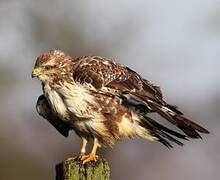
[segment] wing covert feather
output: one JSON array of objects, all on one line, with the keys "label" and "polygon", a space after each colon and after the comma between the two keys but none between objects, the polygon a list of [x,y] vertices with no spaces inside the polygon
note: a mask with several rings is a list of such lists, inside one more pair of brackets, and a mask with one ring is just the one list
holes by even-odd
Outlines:
[{"label": "wing covert feather", "polygon": [[106,87],[117,91],[121,95],[127,94],[131,94],[136,97],[137,97],[143,101],[150,99],[156,100],[158,102],[163,102],[162,97],[163,97],[160,88],[157,86],[155,86],[148,81],[144,79],[138,74],[134,71],[127,67],[104,58],[96,56],[85,56],[76,59],[76,65],[73,70],[73,77],[75,81],[82,83],[88,83],[93,85],[96,89],[100,89]]}]

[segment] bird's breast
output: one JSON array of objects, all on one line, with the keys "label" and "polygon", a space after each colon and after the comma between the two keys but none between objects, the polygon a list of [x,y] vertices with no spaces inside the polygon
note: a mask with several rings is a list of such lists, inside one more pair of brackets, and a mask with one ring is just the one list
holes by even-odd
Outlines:
[{"label": "bird's breast", "polygon": [[94,98],[89,92],[89,91],[79,84],[74,84],[64,83],[63,85],[58,88],[52,88],[48,85],[44,87],[45,94],[48,99],[53,110],[63,119],[79,120],[87,118],[92,118],[94,113],[93,108],[98,105],[97,104]]},{"label": "bird's breast", "polygon": [[45,85],[44,88],[44,93],[50,105],[52,110],[63,120],[66,120],[68,117],[68,111],[66,106],[64,102],[62,97],[59,94],[59,93],[48,85]]}]

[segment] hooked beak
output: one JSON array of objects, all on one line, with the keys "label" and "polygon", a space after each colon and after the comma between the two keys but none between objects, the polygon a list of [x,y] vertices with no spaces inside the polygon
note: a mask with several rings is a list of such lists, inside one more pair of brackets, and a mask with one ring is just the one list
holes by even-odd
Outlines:
[{"label": "hooked beak", "polygon": [[32,72],[32,78],[37,77],[40,75],[41,75],[41,68],[34,68]]}]

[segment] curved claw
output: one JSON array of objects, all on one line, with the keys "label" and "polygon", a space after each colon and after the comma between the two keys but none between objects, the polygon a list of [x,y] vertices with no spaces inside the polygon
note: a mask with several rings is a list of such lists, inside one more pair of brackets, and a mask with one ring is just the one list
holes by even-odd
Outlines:
[{"label": "curved claw", "polygon": [[82,161],[82,164],[84,164],[91,161],[95,161],[95,163],[98,159],[98,155],[94,154],[90,153],[92,154],[86,155],[81,156],[80,160]]}]

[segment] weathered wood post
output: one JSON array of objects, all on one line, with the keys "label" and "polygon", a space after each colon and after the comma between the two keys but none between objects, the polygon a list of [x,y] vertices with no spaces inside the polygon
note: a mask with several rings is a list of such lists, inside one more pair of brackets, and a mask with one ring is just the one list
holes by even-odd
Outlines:
[{"label": "weathered wood post", "polygon": [[67,160],[57,165],[56,166],[56,180],[109,180],[110,174],[110,168],[106,160],[100,159],[98,161],[94,162],[89,162],[83,165],[79,160]]}]

